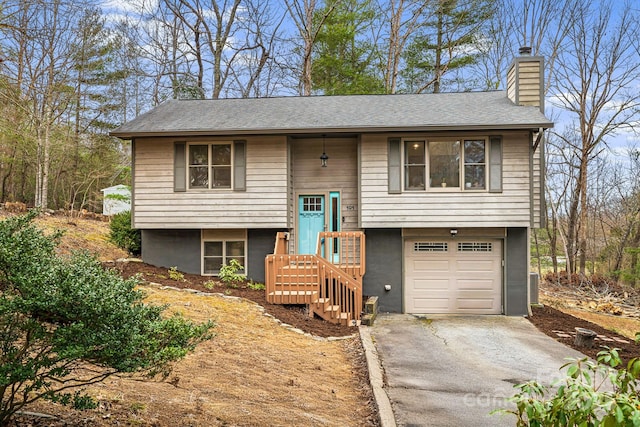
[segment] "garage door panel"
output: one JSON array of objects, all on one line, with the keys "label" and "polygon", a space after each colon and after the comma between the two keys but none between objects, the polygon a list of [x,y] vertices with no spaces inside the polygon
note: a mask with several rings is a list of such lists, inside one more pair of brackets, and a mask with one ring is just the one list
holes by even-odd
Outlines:
[{"label": "garage door panel", "polygon": [[[485,310],[487,311],[491,311],[495,308],[494,304],[495,298],[479,299],[471,299],[463,298],[456,300],[456,308],[459,310],[472,311],[481,311]],[[474,314],[485,314],[480,312]],[[485,313],[488,314],[493,314],[491,313]]]},{"label": "garage door panel", "polygon": [[497,262],[494,260],[489,259],[481,260],[476,259],[472,260],[466,259],[462,259],[460,260],[456,260],[455,267],[458,272],[464,272],[479,273],[486,272],[492,274],[494,273]]},{"label": "garage door panel", "polygon": [[413,301],[413,308],[414,312],[421,312],[442,313],[448,312],[450,308],[449,309],[450,300],[445,298],[415,298]]},{"label": "garage door panel", "polygon": [[486,291],[492,294],[496,293],[495,292],[495,281],[490,278],[485,280],[477,279],[459,279],[455,280],[455,288],[459,290]]},{"label": "garage door panel", "polygon": [[414,282],[414,289],[417,291],[447,291],[449,287],[449,281],[446,277],[445,279],[416,279]]},{"label": "garage door panel", "polygon": [[447,243],[424,240],[408,240],[405,244],[405,311],[409,313],[456,313],[479,314],[500,314],[502,305],[502,253],[500,240],[461,241],[456,238]]},{"label": "garage door panel", "polygon": [[449,273],[451,267],[450,265],[450,261],[445,259],[443,260],[414,260],[410,261],[413,263],[413,270],[417,273],[424,272],[433,273],[440,272],[445,273]]}]

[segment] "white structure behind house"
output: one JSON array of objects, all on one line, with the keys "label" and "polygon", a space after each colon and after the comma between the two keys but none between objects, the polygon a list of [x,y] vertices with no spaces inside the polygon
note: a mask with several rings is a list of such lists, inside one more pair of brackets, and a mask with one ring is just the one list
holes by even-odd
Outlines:
[{"label": "white structure behind house", "polygon": [[114,215],[131,209],[131,192],[128,186],[120,184],[100,190],[103,192],[103,215]]}]

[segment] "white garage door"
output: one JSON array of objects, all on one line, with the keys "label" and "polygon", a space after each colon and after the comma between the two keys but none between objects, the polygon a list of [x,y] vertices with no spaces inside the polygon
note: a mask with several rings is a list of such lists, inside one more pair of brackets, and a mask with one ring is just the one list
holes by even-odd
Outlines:
[{"label": "white garage door", "polygon": [[405,241],[405,312],[417,314],[452,313],[481,314],[500,314],[502,310],[502,254],[501,241],[492,239],[484,240],[464,240],[457,238],[435,240],[431,239],[409,240]]}]

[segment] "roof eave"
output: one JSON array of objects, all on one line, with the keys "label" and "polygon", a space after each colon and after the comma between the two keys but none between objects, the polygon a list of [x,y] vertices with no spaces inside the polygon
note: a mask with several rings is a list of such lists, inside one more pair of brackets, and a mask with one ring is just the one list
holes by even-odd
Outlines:
[{"label": "roof eave", "polygon": [[280,128],[268,129],[228,129],[218,130],[214,129],[202,130],[138,131],[117,131],[109,132],[111,136],[126,139],[145,137],[173,137],[206,136],[253,135],[292,135],[334,133],[375,133],[408,132],[460,131],[533,130],[553,128],[554,124],[550,121],[540,123],[510,124],[472,125],[463,125],[453,126],[449,125],[404,127],[383,126],[377,127],[339,127],[317,128],[292,128],[284,129]]}]

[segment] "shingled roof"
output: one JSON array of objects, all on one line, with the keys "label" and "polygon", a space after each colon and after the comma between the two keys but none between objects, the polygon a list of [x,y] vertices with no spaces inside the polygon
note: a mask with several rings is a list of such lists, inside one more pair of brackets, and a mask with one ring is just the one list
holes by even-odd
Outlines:
[{"label": "shingled roof", "polygon": [[112,131],[111,135],[123,138],[147,136],[231,135],[266,134],[298,134],[342,132],[424,131],[431,130],[529,129],[548,128],[554,126],[537,107],[517,106],[508,99],[504,91],[479,92],[423,94],[327,96],[200,100],[170,100]]}]

